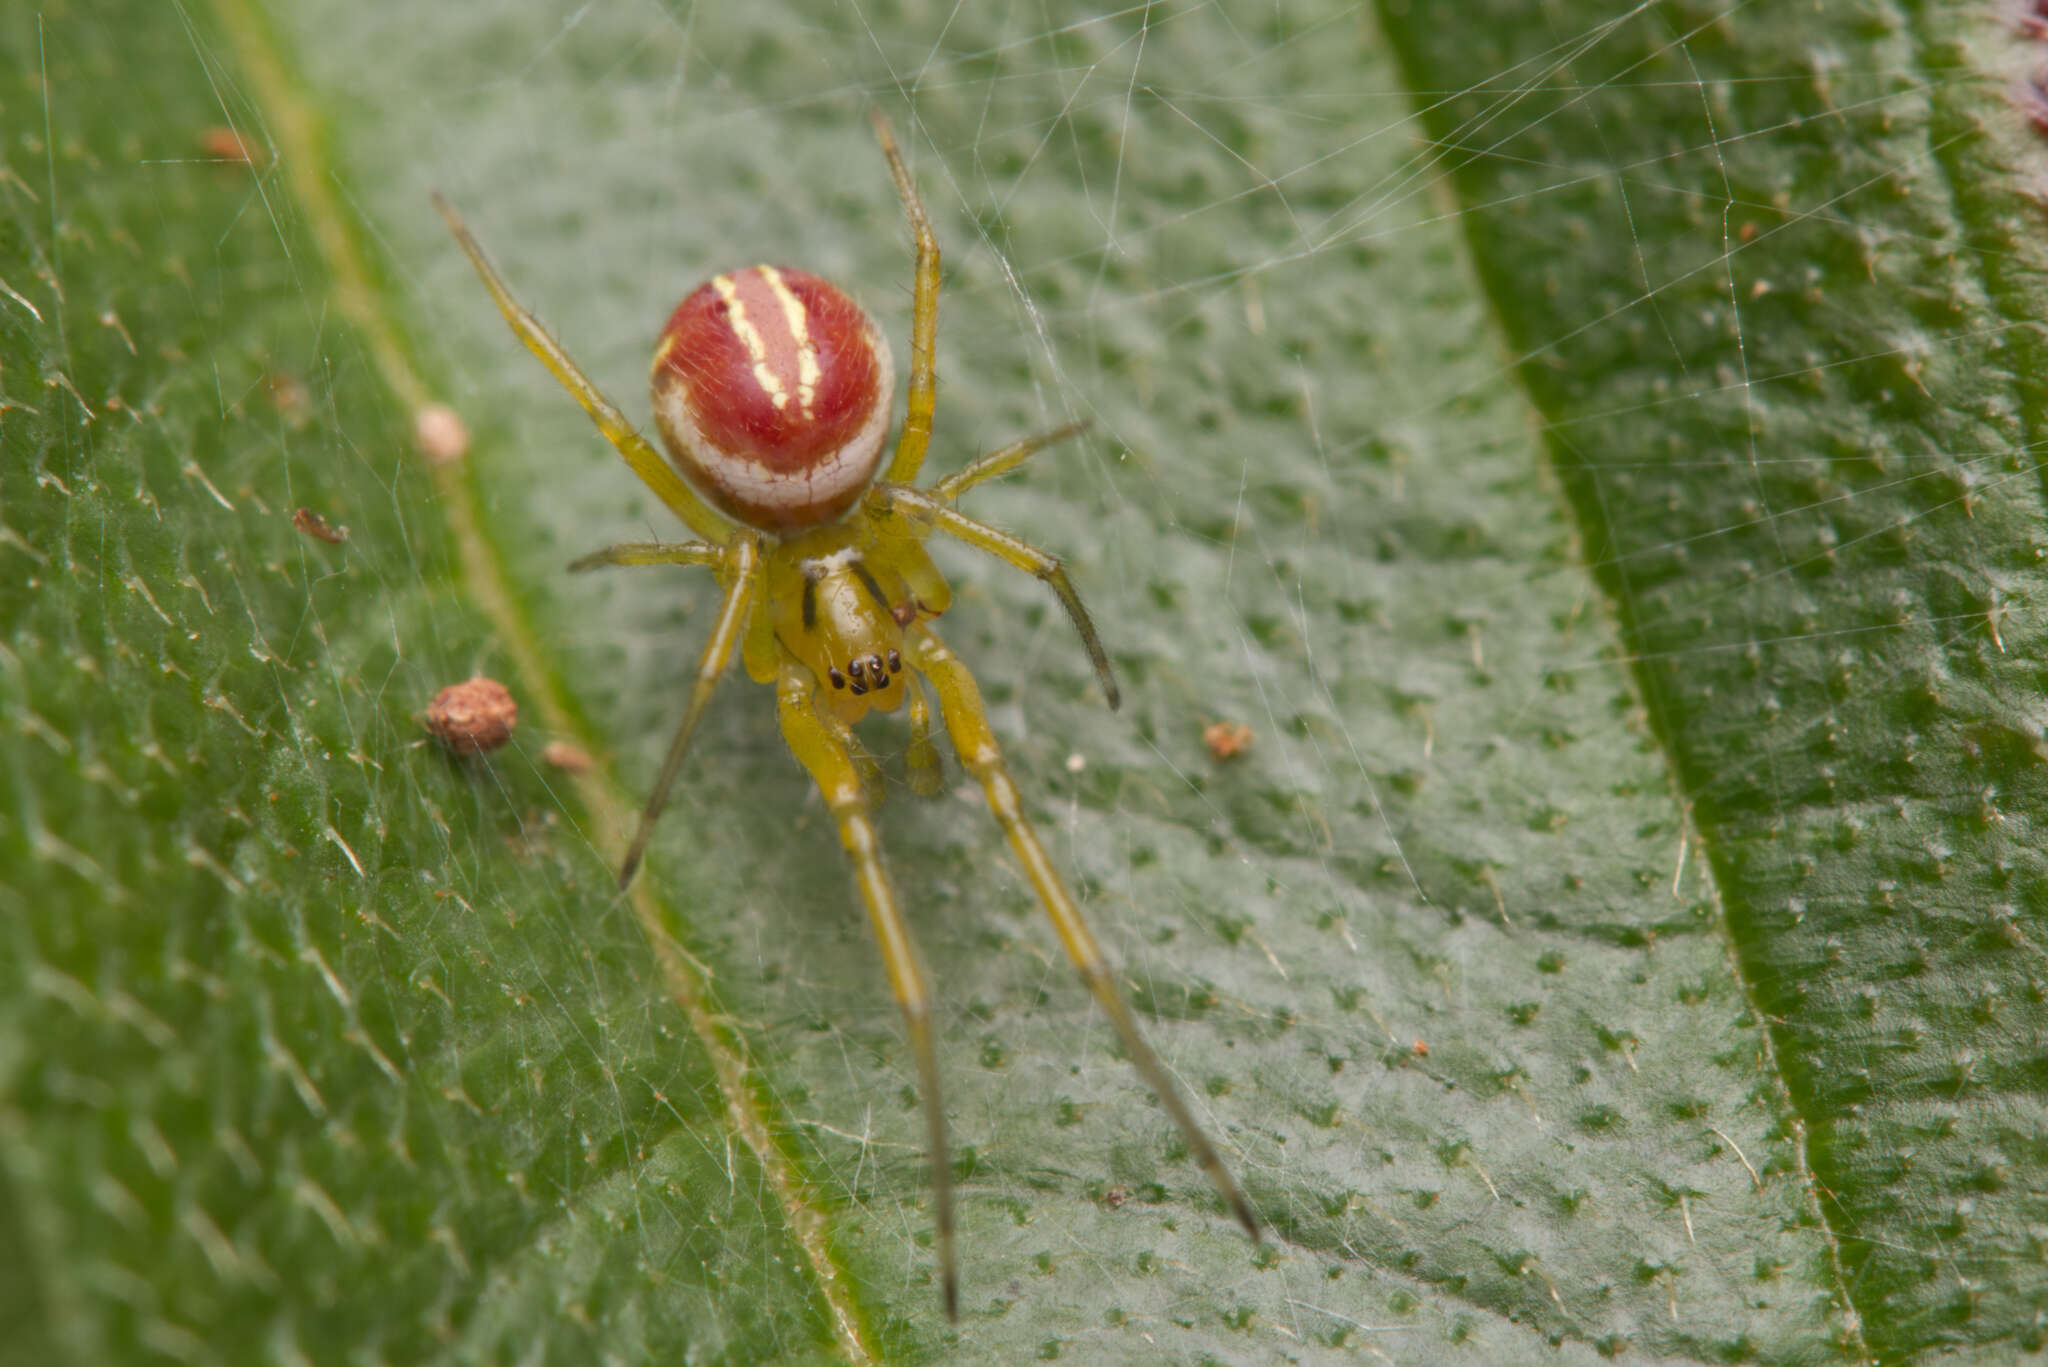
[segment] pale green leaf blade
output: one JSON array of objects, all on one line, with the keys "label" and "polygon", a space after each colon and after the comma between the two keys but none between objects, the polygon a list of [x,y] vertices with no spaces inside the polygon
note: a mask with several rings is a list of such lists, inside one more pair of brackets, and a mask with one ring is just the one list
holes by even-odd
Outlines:
[{"label": "pale green leaf blade", "polygon": [[1428,127],[1449,145],[1475,253],[1552,438],[1603,587],[1619,607],[1655,727],[1670,750],[1721,888],[1744,979],[1767,1014],[1867,1342],[1889,1362],[1934,1349],[2001,1363],[2048,1332],[2042,929],[2040,631],[2042,346],[2037,151],[2003,85],[2029,59],[2027,31],[1942,6],[1684,7],[1563,44],[1548,9],[1484,5],[1483,41],[1452,36],[1418,12],[1393,25],[1418,85],[1458,88],[1513,58],[1544,54],[1524,77],[1537,86],[1504,118],[1473,94],[1433,108]]}]

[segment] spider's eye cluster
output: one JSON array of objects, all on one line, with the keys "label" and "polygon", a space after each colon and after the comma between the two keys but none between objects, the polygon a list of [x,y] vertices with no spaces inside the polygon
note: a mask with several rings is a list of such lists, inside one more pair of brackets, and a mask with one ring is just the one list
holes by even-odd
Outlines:
[{"label": "spider's eye cluster", "polygon": [[890,687],[892,676],[902,673],[901,653],[893,647],[886,652],[886,660],[882,654],[871,654],[867,657],[850,659],[844,672],[835,665],[827,668],[828,679],[833,689],[848,689],[857,696],[872,690],[882,690]]},{"label": "spider's eye cluster", "polygon": [[656,351],[651,380],[655,418],[670,455],[690,482],[721,511],[748,526],[781,535],[833,521],[852,506],[879,466],[895,384],[889,345],[868,315],[840,289],[804,271],[763,265],[716,276],[686,297],[668,321]]}]

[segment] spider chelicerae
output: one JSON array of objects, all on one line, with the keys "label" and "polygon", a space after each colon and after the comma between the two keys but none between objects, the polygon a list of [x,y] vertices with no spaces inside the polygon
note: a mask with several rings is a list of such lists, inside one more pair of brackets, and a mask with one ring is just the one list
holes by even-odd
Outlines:
[{"label": "spider chelicerae", "polygon": [[870,712],[909,706],[909,786],[926,796],[942,787],[926,680],[962,765],[975,777],[1072,962],[1232,1214],[1255,1240],[1260,1230],[1249,1204],[1142,1034],[1094,935],[1029,823],[973,677],[931,626],[950,604],[950,589],[923,545],[941,531],[1047,582],[1072,620],[1112,709],[1120,692],[1092,622],[1057,557],[956,510],[958,496],[1082,430],[1076,423],[1010,443],[925,488],[912,487],[932,439],[940,252],[928,217],[886,122],[877,112],[873,124],[915,238],[915,280],[907,415],[886,470],[877,481],[894,395],[889,344],[863,309],[835,286],[799,270],[762,265],[718,275],[687,296],[670,317],[654,353],[651,384],[654,415],[673,469],[582,372],[536,318],[522,307],[453,208],[437,194],[434,203],[515,333],[573,395],[636,474],[699,538],[690,542],[617,544],[573,562],[572,571],[611,565],[696,565],[713,569],[724,593],[685,709],[619,872],[619,887],[630,885],[703,713],[737,646],[749,678],[775,686],[784,741],[818,785],[851,862],[915,1056],[926,1122],[940,1281],[947,1315],[957,1317],[953,1200],[927,974],[881,860],[868,783],[851,728]]}]

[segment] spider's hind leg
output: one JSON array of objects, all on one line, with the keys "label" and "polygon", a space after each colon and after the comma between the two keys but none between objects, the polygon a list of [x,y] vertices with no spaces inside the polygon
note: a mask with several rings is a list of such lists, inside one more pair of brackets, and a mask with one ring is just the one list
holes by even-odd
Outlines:
[{"label": "spider's hind leg", "polygon": [[438,192],[430,192],[430,199],[496,303],[510,328],[586,411],[603,435],[644,483],[691,529],[708,541],[724,543],[734,534],[731,523],[705,503],[582,371],[536,317],[515,299],[508,285],[454,208]]},{"label": "spider's hind leg", "polygon": [[907,413],[885,478],[906,483],[915,479],[929,447],[935,408],[935,346],[940,275],[940,251],[930,220],[887,122],[878,109],[871,112],[871,120],[905,210],[915,243],[911,362],[907,391]]}]

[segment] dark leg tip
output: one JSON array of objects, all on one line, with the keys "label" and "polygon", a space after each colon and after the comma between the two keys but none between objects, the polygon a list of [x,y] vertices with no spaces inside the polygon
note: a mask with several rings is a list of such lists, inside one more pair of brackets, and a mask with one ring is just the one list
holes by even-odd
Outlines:
[{"label": "dark leg tip", "polygon": [[958,1294],[957,1277],[949,1270],[942,1279],[942,1296],[945,1312],[949,1322],[958,1324]]}]

